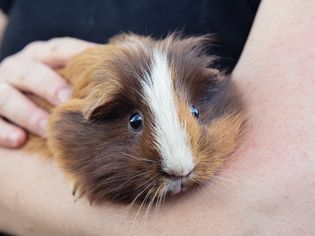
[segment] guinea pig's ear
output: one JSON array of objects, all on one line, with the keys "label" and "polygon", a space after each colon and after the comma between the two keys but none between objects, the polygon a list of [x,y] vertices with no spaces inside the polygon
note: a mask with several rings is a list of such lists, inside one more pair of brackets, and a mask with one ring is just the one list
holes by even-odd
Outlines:
[{"label": "guinea pig's ear", "polygon": [[83,117],[87,120],[94,120],[101,116],[103,117],[111,114],[121,106],[119,100],[121,100],[120,92],[121,88],[121,84],[116,81],[112,80],[107,80],[101,84],[103,85],[94,88],[93,93],[90,93],[88,97],[86,97],[85,102],[85,106],[82,111]]},{"label": "guinea pig's ear", "polygon": [[99,117],[109,115],[110,112],[114,106],[111,102],[108,101],[103,103],[97,102],[93,104],[90,104],[85,107],[82,112],[83,115],[86,120],[97,120]]},{"label": "guinea pig's ear", "polygon": [[120,103],[117,101],[110,101],[105,103],[98,106],[94,106],[94,107],[83,111],[82,114],[85,120],[88,121],[92,122],[103,121],[112,121],[117,119],[123,116],[128,108],[128,106],[126,106],[122,103]]},{"label": "guinea pig's ear", "polygon": [[133,106],[131,102],[126,98],[125,97],[118,94],[114,95],[110,95],[105,98],[94,101],[91,102],[86,105],[82,112],[83,117],[87,120],[91,121],[104,120],[113,120],[120,117],[129,112]]}]

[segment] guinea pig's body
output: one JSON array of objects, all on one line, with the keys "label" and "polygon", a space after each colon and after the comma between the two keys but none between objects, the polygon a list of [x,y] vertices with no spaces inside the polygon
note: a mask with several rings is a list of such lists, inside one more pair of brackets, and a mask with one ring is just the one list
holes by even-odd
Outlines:
[{"label": "guinea pig's body", "polygon": [[[244,116],[240,96],[233,81],[213,69],[208,69],[214,58],[205,54],[204,44],[208,40],[204,37],[180,38],[173,34],[163,40],[156,41],[149,37],[142,37],[131,34],[124,34],[116,37],[107,45],[94,47],[74,57],[60,73],[73,85],[72,99],[53,109],[49,120],[47,144],[50,153],[72,179],[79,191],[86,194],[90,201],[98,203],[107,199],[130,202],[139,199],[157,200],[167,195],[177,193],[193,185],[208,182],[222,166],[225,161],[237,147],[244,121]],[[30,143],[36,143],[39,139],[33,138]]]}]

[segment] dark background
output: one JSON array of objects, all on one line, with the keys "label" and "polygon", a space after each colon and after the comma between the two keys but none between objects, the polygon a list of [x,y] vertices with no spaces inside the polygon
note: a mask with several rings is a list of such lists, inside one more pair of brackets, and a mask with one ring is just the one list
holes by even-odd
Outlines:
[{"label": "dark background", "polygon": [[221,61],[217,64],[222,68],[231,72],[239,57],[245,42],[260,0],[151,0],[88,0],[26,0],[0,0],[0,6],[9,16],[10,20],[0,48],[0,60],[19,51],[28,43],[38,40],[47,40],[54,37],[69,36],[99,43],[106,43],[109,38],[121,32],[131,32],[144,35],[151,35],[158,38],[164,37],[171,31],[183,31],[183,35],[190,35],[215,34],[218,40],[215,46],[211,48],[211,53],[221,57]]}]

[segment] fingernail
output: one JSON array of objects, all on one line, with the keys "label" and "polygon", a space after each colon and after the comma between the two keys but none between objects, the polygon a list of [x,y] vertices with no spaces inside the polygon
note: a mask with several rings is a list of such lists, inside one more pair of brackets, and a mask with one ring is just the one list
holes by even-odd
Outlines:
[{"label": "fingernail", "polygon": [[39,122],[39,124],[40,132],[42,136],[46,136],[46,132],[47,120],[45,117],[43,120],[42,118]]},{"label": "fingernail", "polygon": [[13,147],[17,146],[19,141],[20,135],[20,133],[16,131],[12,131],[14,132],[10,133],[8,137],[10,142]]},{"label": "fingernail", "polygon": [[69,88],[64,88],[60,89],[57,93],[58,100],[62,103],[62,102],[66,102],[71,96],[71,89]]}]

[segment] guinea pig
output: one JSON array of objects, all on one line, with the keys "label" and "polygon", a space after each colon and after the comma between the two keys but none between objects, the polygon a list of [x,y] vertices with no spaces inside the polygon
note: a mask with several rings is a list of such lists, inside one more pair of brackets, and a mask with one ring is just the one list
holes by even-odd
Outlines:
[{"label": "guinea pig", "polygon": [[52,109],[48,124],[47,148],[50,154],[60,165],[73,182],[77,191],[85,194],[91,202],[100,203],[106,200],[126,202],[148,199],[155,201],[180,192],[194,185],[199,185],[209,182],[222,167],[225,161],[237,148],[244,125],[245,117],[241,96],[234,82],[229,77],[211,67],[215,57],[207,54],[208,37],[183,37],[173,34],[161,40],[156,40],[150,37],[138,36],[134,34],[122,34],[112,38],[108,44],[93,47],[73,57],[60,74],[71,83],[73,90],[72,98],[67,102]]}]

